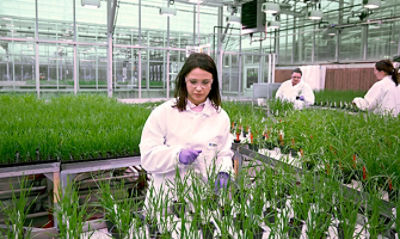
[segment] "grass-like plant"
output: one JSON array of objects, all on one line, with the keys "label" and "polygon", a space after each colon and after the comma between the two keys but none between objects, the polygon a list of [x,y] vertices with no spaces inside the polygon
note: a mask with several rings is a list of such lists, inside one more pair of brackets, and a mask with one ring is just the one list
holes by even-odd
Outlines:
[{"label": "grass-like plant", "polygon": [[160,189],[156,189],[151,183],[145,198],[144,211],[145,216],[144,221],[147,227],[150,237],[154,237],[156,236],[164,238],[168,238],[171,233],[176,230],[176,226],[172,221],[172,225],[170,228],[169,223],[171,226],[171,217],[169,216],[171,204],[170,191],[171,189],[165,183]]},{"label": "grass-like plant", "polygon": [[110,99],[104,96],[94,95],[68,95],[46,99],[39,99],[34,95],[0,95],[0,102],[0,135],[1,139],[0,146],[1,164],[56,160],[66,161],[118,157],[139,154],[138,146],[142,128],[151,110],[147,106],[129,105],[119,103],[114,99]]},{"label": "grass-like plant", "polygon": [[323,91],[318,91],[314,92],[315,96],[315,101],[316,103],[323,102],[336,102],[338,107],[340,102],[350,102],[356,97],[363,97],[366,93],[362,91],[349,91],[329,90],[321,90]]},{"label": "grass-like plant", "polygon": [[367,219],[366,227],[367,227],[370,238],[377,238],[380,236],[384,235],[391,227],[394,222],[389,218],[385,218],[380,214],[382,205],[381,207],[382,202],[381,198],[382,198],[381,192],[377,191],[370,191],[368,200],[366,208],[364,209],[364,213]]},{"label": "grass-like plant", "polygon": [[58,196],[58,202],[55,206],[55,215],[57,219],[59,232],[59,238],[63,238],[67,239],[74,238],[79,238],[83,232],[83,227],[88,218],[90,218],[90,214],[87,213],[88,205],[88,197],[81,203],[79,199],[78,191],[75,185],[71,182],[66,185],[64,189],[60,189]]},{"label": "grass-like plant", "polygon": [[102,181],[99,183],[99,187],[101,195],[99,199],[100,203],[102,207],[105,211],[105,218],[110,225],[111,232],[119,236],[119,238],[132,238],[134,231],[142,226],[142,219],[139,212],[139,205],[136,201],[129,197],[128,191],[125,187],[124,181],[120,181],[118,185],[113,184],[117,188],[112,188],[111,182],[107,180],[108,181]]},{"label": "grass-like plant", "polygon": [[[29,195],[32,187],[28,185],[27,177],[19,177],[19,189],[15,189],[11,184],[11,189],[13,190],[12,195],[11,201],[8,203],[4,201],[0,201],[0,210],[2,215],[3,215],[6,228],[0,228],[0,235],[2,235],[6,238],[29,238],[31,233],[31,228],[30,230],[29,225],[25,225],[27,221],[27,215],[36,198],[32,200],[29,200]],[[14,192],[18,190],[20,192]]]},{"label": "grass-like plant", "polygon": [[345,238],[353,238],[355,234],[357,221],[357,215],[360,209],[362,200],[357,200],[357,198],[349,196],[350,195],[345,196],[343,191],[337,190],[335,199],[336,201],[334,213],[336,218],[339,220],[338,229],[338,237]]}]

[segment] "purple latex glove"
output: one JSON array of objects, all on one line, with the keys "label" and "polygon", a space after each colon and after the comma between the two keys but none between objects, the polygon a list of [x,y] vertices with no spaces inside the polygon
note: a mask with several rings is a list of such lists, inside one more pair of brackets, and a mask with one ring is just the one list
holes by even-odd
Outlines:
[{"label": "purple latex glove", "polygon": [[186,149],[182,149],[180,153],[179,154],[179,162],[185,165],[189,165],[193,163],[194,161],[202,151],[203,150]]},{"label": "purple latex glove", "polygon": [[225,172],[219,172],[217,176],[217,178],[215,182],[215,187],[214,189],[216,194],[221,188],[226,188],[229,180],[229,174]]}]

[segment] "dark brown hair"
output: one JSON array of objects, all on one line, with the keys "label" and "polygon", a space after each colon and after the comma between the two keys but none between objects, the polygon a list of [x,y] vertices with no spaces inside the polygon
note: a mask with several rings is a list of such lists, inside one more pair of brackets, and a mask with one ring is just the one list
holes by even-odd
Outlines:
[{"label": "dark brown hair", "polygon": [[296,68],[292,71],[292,75],[294,73],[299,73],[302,77],[302,72],[300,68]]},{"label": "dark brown hair", "polygon": [[378,71],[383,71],[388,75],[392,76],[392,79],[396,86],[398,85],[398,80],[399,78],[397,70],[394,67],[391,61],[389,60],[383,60],[376,62],[375,67]]},{"label": "dark brown hair", "polygon": [[221,98],[219,90],[219,84],[217,70],[214,60],[208,55],[203,53],[192,53],[186,60],[182,68],[178,74],[176,80],[176,86],[174,96],[176,99],[176,105],[173,106],[176,107],[181,111],[184,111],[186,107],[187,102],[188,92],[186,86],[185,78],[194,68],[199,68],[208,72],[212,74],[213,80],[211,88],[208,97],[215,109],[219,110],[218,109],[221,104]]}]

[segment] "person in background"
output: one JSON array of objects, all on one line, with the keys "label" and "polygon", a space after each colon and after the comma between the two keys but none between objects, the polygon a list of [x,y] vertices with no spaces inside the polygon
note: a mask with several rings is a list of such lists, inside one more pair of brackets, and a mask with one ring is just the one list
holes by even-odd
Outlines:
[{"label": "person in background", "polygon": [[141,159],[141,166],[152,175],[155,190],[160,190],[161,186],[164,192],[168,190],[165,186],[167,181],[174,182],[177,167],[182,177],[191,167],[204,181],[208,181],[207,170],[215,167],[218,173],[215,183],[215,190],[226,187],[233,169],[232,160],[233,152],[231,148],[233,137],[230,133],[230,120],[228,115],[221,107],[221,100],[217,70],[215,63],[211,57],[202,53],[193,53],[186,60],[177,77],[177,86],[175,90],[175,98],[168,101],[155,108],[148,118],[143,128],[140,145]]},{"label": "person in background", "polygon": [[364,98],[358,97],[354,98],[352,102],[354,104],[361,110],[367,110],[373,112],[377,114],[384,114],[388,111],[391,106],[390,99],[384,99],[389,91],[395,88],[398,84],[398,74],[390,60],[382,60],[375,63],[374,73],[378,81],[369,89]]},{"label": "person in background", "polygon": [[400,55],[396,56],[393,58],[393,65],[396,70],[397,68],[397,70],[400,75]]},{"label": "person in background", "polygon": [[[398,83],[396,87],[389,90],[383,99],[382,108],[383,113],[393,115],[391,116],[396,117],[399,115],[400,111],[400,85],[399,87]],[[399,80],[400,68],[399,70],[400,64],[400,56],[394,56],[393,61],[394,71],[397,71],[397,76],[396,74],[397,84]]]},{"label": "person in background", "polygon": [[291,79],[286,81],[282,83],[277,92],[275,97],[281,100],[290,102],[294,104],[295,109],[301,109],[307,106],[314,104],[315,98],[313,91],[309,85],[302,80],[302,72],[298,67],[292,71]]}]

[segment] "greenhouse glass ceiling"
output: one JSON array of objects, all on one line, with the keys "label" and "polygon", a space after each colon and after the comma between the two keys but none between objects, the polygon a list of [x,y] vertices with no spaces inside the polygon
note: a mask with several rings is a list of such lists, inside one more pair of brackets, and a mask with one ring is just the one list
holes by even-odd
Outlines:
[{"label": "greenhouse glass ceiling", "polygon": [[[77,90],[76,81],[80,82],[80,87],[93,88],[97,91],[107,90],[107,62],[112,62],[114,90],[136,88],[145,89],[162,88],[163,92],[150,97],[169,96],[168,92],[174,90],[172,82],[188,53],[200,50],[208,53],[219,62],[222,81],[222,87],[225,94],[240,94],[247,84],[245,79],[240,79],[242,73],[259,66],[261,75],[257,82],[271,82],[270,70],[274,67],[289,67],[314,64],[367,63],[400,54],[400,7],[397,0],[380,1],[380,6],[374,9],[366,8],[368,0],[276,0],[280,10],[277,14],[265,13],[261,11],[264,0],[205,0],[200,3],[194,3],[187,0],[134,0],[116,1],[113,23],[109,30],[107,24],[107,11],[108,1],[99,0],[96,8],[87,8],[85,4],[86,0],[37,1],[31,0],[1,0],[0,7],[0,79],[2,85],[13,90],[23,87],[50,88],[54,86],[58,89]],[[245,7],[254,3],[258,9],[249,15],[257,18],[250,23],[259,24],[250,33],[244,24],[238,25],[228,21],[232,15],[244,23]],[[113,52],[111,61],[107,54],[110,31],[112,35]],[[170,8],[177,14],[169,17],[160,15],[160,11]],[[319,11],[323,18],[310,21],[309,16]],[[274,29],[270,27],[277,24],[280,28]],[[38,81],[45,81],[38,87]]]}]

